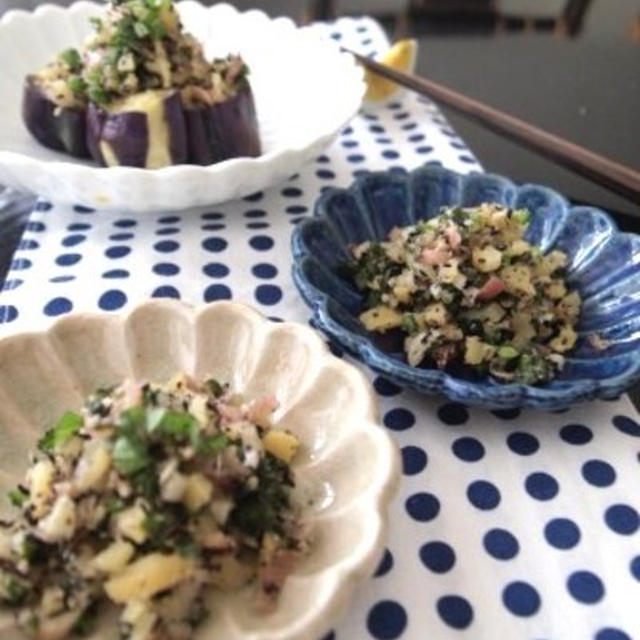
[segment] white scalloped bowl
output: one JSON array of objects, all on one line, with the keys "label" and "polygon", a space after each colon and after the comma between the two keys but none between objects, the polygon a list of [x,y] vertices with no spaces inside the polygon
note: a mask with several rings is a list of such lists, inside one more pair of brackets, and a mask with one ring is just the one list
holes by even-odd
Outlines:
[{"label": "white scalloped bowl", "polygon": [[54,201],[133,212],[182,209],[217,203],[244,196],[278,183],[296,173],[304,163],[318,156],[360,107],[365,88],[362,70],[350,55],[308,29],[299,28],[288,18],[271,19],[257,9],[242,13],[226,3],[208,7],[192,0],[184,0],[176,5],[186,28],[204,43],[207,57],[240,51],[249,64],[264,154],[257,158],[236,158],[208,166],[180,165],[153,170],[123,167],[105,168],[44,148],[30,136],[21,119],[22,84],[25,76],[43,66],[65,48],[79,44],[90,31],[89,18],[104,11],[104,5],[83,1],[77,2],[67,8],[45,4],[33,12],[9,11],[0,22],[0,57],[8,63],[0,75],[0,93],[3,99],[3,117],[0,121],[0,183],[30,191]]},{"label": "white scalloped bowl", "polygon": [[[77,408],[93,389],[127,379],[164,381],[177,371],[185,371],[200,379],[210,376],[226,381],[249,398],[272,391],[281,403],[274,422],[297,434],[303,443],[294,471],[306,501],[303,517],[312,527],[313,543],[311,551],[286,582],[277,610],[268,616],[252,613],[250,587],[228,594],[214,592],[211,596],[212,614],[196,634],[196,638],[234,640],[315,640],[325,633],[345,609],[356,584],[370,576],[383,550],[387,507],[399,479],[398,450],[383,427],[378,425],[376,400],[368,382],[357,369],[330,354],[319,334],[304,325],[271,322],[249,307],[235,303],[218,302],[196,309],[176,301],[156,300],[139,305],[126,315],[71,314],[57,321],[47,332],[17,334],[0,340],[0,431],[3,446],[0,450],[0,495],[22,478],[26,469],[28,452],[44,428],[51,425],[64,410]],[[110,639],[108,622],[103,620],[98,631],[90,636],[96,640]]]}]

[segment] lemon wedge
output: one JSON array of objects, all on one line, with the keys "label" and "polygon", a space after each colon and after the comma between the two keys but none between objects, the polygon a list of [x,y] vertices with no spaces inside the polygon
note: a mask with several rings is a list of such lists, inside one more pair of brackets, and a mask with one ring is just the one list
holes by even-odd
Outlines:
[{"label": "lemon wedge", "polygon": [[[415,70],[418,48],[418,42],[414,39],[404,39],[398,41],[391,47],[380,61],[383,64],[400,71],[411,73]],[[393,82],[365,69],[365,80],[367,87],[365,98],[366,103],[375,104],[385,102],[403,91],[403,88]]]}]

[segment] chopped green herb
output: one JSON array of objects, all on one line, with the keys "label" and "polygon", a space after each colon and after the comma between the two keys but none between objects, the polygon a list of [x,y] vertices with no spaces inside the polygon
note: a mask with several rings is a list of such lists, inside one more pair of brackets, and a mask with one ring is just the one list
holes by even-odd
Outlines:
[{"label": "chopped green herb", "polygon": [[114,465],[118,472],[124,475],[131,475],[148,466],[151,462],[146,446],[141,440],[131,436],[123,435],[116,440],[113,450],[113,459]]},{"label": "chopped green herb", "polygon": [[415,333],[418,329],[418,325],[416,320],[414,314],[408,313],[404,313],[402,320],[402,329],[410,334]]},{"label": "chopped green herb", "polygon": [[75,48],[70,48],[63,51],[60,55],[61,60],[67,65],[72,72],[76,72],[80,70],[82,66],[82,59],[80,53]]},{"label": "chopped green herb", "polygon": [[54,428],[46,432],[44,436],[39,441],[37,446],[42,451],[46,453],[51,453],[64,444],[79,432],[83,424],[83,417],[73,412],[68,411],[64,413]]},{"label": "chopped green herb", "polygon": [[121,511],[125,509],[126,504],[119,496],[113,495],[107,498],[105,502],[105,506],[108,513],[112,515]]},{"label": "chopped green herb", "polygon": [[519,353],[515,348],[509,345],[499,347],[498,352],[499,357],[509,360],[518,357]]},{"label": "chopped green herb", "polygon": [[142,406],[134,406],[121,413],[120,420],[118,426],[119,429],[122,433],[135,436],[142,433],[146,426],[147,414]]},{"label": "chopped green herb", "polygon": [[27,584],[14,576],[6,574],[2,574],[1,595],[2,599],[10,606],[19,606],[23,604],[27,597],[29,589]]},{"label": "chopped green herb", "polygon": [[8,497],[12,505],[18,507],[22,507],[29,497],[29,493],[23,488],[18,486],[8,492]]},{"label": "chopped green herb", "polygon": [[531,217],[531,212],[527,209],[519,209],[513,211],[512,215],[512,219],[518,223],[522,225],[528,225]]},{"label": "chopped green herb", "polygon": [[68,82],[68,86],[75,95],[80,96],[84,94],[87,88],[87,84],[86,83],[81,76],[74,75],[69,78]]},{"label": "chopped green herb", "polygon": [[214,454],[223,451],[230,443],[229,437],[222,433],[219,433],[212,436],[200,439],[198,448],[198,452],[204,454]]}]

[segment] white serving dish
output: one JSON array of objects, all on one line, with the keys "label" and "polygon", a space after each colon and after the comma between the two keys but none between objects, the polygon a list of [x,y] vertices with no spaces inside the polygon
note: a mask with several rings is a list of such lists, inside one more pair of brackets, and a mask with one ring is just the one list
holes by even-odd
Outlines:
[{"label": "white serving dish", "polygon": [[[300,493],[305,497],[304,518],[310,524],[314,540],[312,550],[287,581],[276,611],[266,616],[252,612],[250,587],[229,594],[211,593],[212,614],[194,637],[204,640],[315,640],[328,630],[346,608],[356,585],[371,575],[383,551],[387,507],[399,479],[399,456],[390,436],[378,423],[376,400],[368,382],[356,368],[331,355],[318,333],[301,324],[271,322],[249,307],[232,302],[218,302],[196,309],[176,301],[156,300],[141,304],[126,315],[71,314],[57,321],[47,332],[15,334],[0,340],[0,495],[21,480],[27,467],[27,455],[44,428],[54,423],[63,411],[79,407],[86,395],[97,388],[128,378],[163,381],[179,370],[201,378],[211,375],[250,397],[272,391],[280,402],[274,422],[299,435],[303,446],[294,466]],[[100,640],[113,637],[104,618],[98,631],[89,637]],[[0,633],[10,633],[11,614],[4,613],[0,623]]]},{"label": "white serving dish", "polygon": [[227,3],[206,7],[192,0],[176,3],[185,27],[203,43],[208,57],[239,51],[249,63],[264,153],[259,158],[238,158],[208,166],[180,165],[154,170],[121,167],[105,168],[45,148],[31,137],[21,120],[22,84],[26,75],[39,69],[65,48],[78,45],[90,31],[89,18],[104,11],[105,6],[83,0],[65,8],[45,4],[33,12],[9,11],[0,22],[0,54],[7,64],[0,75],[0,94],[3,98],[3,116],[0,120],[0,183],[30,191],[59,202],[136,212],[156,210],[174,210],[217,203],[247,195],[280,182],[296,173],[304,163],[319,155],[345,124],[359,109],[365,89],[362,70],[349,54],[341,53],[335,44],[306,29],[300,29],[288,18],[270,19],[265,13],[255,10],[241,13]]}]

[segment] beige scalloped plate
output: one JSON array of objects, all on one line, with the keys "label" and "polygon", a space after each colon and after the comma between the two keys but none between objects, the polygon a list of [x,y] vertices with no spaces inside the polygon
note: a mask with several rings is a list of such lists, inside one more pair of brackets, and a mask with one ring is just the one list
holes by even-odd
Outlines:
[{"label": "beige scalloped plate", "polygon": [[[144,303],[125,315],[72,314],[58,321],[47,332],[17,334],[0,340],[0,489],[4,492],[25,474],[28,452],[39,436],[65,410],[79,407],[84,397],[97,387],[113,384],[125,378],[162,381],[181,370],[201,379],[209,375],[228,382],[250,398],[272,391],[280,402],[274,422],[295,432],[304,444],[295,464],[299,487],[306,499],[304,517],[313,528],[313,549],[286,583],[276,612],[266,615],[252,613],[250,588],[227,594],[211,593],[211,615],[195,636],[198,640],[313,640],[325,633],[346,608],[356,584],[370,576],[383,550],[387,507],[399,479],[399,457],[391,438],[378,423],[376,399],[365,377],[355,368],[330,354],[319,334],[304,325],[270,322],[248,306],[221,301],[196,309],[176,301],[158,300]],[[105,640],[113,637],[113,629],[105,619],[90,638]]]}]

